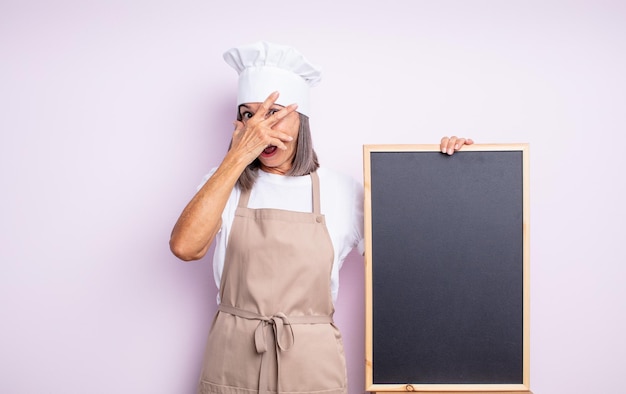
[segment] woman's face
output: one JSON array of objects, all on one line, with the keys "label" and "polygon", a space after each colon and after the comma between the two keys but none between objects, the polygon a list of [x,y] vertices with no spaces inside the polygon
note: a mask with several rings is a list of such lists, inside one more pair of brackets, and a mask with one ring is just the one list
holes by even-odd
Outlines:
[{"label": "woman's face", "polygon": [[[291,169],[296,150],[299,127],[300,127],[300,118],[298,112],[293,111],[273,126],[272,129],[279,130],[293,137],[293,141],[284,142],[287,148],[286,150],[279,149],[275,146],[270,145],[260,154],[258,158],[261,164],[261,169],[266,172],[283,175]],[[239,106],[239,112],[241,120],[245,125],[261,106],[261,103],[246,103]],[[284,107],[274,103],[266,116],[269,116]]]}]

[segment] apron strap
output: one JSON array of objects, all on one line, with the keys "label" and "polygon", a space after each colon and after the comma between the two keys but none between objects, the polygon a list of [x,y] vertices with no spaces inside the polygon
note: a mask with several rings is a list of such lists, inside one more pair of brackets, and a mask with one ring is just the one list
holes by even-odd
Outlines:
[{"label": "apron strap", "polygon": [[318,175],[316,171],[310,173],[311,178],[312,182],[312,188],[313,212],[316,216],[321,214],[320,203],[320,190],[319,179]]},{"label": "apron strap", "polygon": [[[262,354],[259,381],[259,394],[268,394],[268,386],[269,364],[266,356],[268,348],[267,342],[267,338],[269,330],[268,326],[272,326],[276,358],[277,372],[277,394],[280,394],[280,352],[289,350],[295,342],[295,337],[291,325],[296,324],[328,324],[333,322],[332,316],[323,316],[319,315],[305,316],[294,316],[288,317],[284,313],[280,312],[270,317],[264,316],[256,313],[220,303],[218,310],[239,317],[250,320],[260,320],[254,334],[254,340],[257,353]],[[282,342],[287,333],[286,343]]]},{"label": "apron strap", "polygon": [[238,207],[243,208],[247,208],[247,207],[251,192],[251,189],[246,190],[242,191],[238,202]]}]

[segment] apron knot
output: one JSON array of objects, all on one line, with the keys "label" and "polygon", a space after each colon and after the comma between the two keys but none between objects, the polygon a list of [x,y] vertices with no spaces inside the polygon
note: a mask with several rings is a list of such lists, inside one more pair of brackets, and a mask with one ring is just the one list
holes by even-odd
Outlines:
[{"label": "apron knot", "polygon": [[284,313],[280,312],[273,316],[267,317],[259,318],[260,321],[256,328],[254,336],[255,340],[255,345],[257,353],[265,353],[267,350],[267,341],[265,333],[265,330],[268,325],[272,327],[274,333],[276,350],[287,351],[292,347],[295,341],[295,338],[291,324],[288,318]]},{"label": "apron knot", "polygon": [[280,394],[280,352],[289,350],[295,344],[295,337],[292,326],[294,324],[332,324],[332,315],[294,316],[288,317],[281,311],[270,317],[265,316],[249,311],[243,310],[233,306],[224,304],[220,304],[218,308],[219,311],[250,320],[258,320],[259,322],[254,332],[254,340],[257,353],[261,354],[261,363],[259,377],[259,394],[269,394],[268,383],[269,369],[269,361],[267,356],[268,346],[267,333],[268,335],[270,325],[274,335],[273,339],[275,351],[277,394]]}]

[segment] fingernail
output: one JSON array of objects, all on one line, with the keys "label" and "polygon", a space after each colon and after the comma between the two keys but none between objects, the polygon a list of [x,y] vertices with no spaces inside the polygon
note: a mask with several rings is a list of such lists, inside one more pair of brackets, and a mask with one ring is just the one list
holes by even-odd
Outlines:
[{"label": "fingernail", "polygon": [[455,149],[459,149],[459,144],[456,144],[455,147]]},{"label": "fingernail", "polygon": [[454,149],[450,148],[447,153],[450,155],[454,154],[453,153],[453,150]]}]

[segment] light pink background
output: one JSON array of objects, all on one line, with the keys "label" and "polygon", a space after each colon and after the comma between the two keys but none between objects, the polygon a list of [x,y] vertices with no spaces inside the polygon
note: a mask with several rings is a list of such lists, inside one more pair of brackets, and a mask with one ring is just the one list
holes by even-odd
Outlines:
[{"label": "light pink background", "polygon": [[[220,161],[229,140],[234,112],[235,72],[222,61],[221,53],[231,46],[263,39],[294,45],[325,70],[323,81],[313,94],[312,125],[316,147],[324,165],[338,168],[362,181],[362,145],[374,143],[436,143],[443,134],[467,135],[482,143],[531,143],[531,331],[531,387],[536,394],[622,392],[626,350],[625,231],[626,31],[626,2],[616,1],[360,1],[318,0],[309,2],[113,0],[3,0],[0,4],[0,387],[2,393],[66,393],[193,394],[206,337],[216,304],[209,257],[194,263],[181,263],[168,252],[169,231],[203,175]],[[363,258],[352,254],[344,266],[336,319],[344,335],[352,394],[364,392]]]}]

